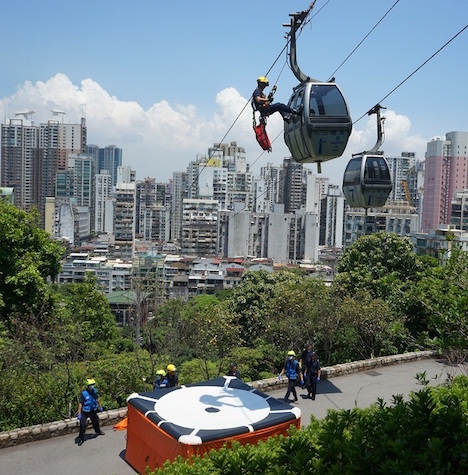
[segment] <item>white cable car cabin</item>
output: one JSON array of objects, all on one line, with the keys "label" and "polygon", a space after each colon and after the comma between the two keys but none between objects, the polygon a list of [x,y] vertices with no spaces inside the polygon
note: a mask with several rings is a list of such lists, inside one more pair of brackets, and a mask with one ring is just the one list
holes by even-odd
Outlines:
[{"label": "white cable car cabin", "polygon": [[349,205],[353,207],[366,209],[380,207],[384,206],[393,187],[387,162],[383,155],[378,149],[382,143],[383,139],[383,125],[384,118],[380,118],[380,112],[381,106],[377,105],[367,113],[370,114],[377,113],[377,131],[378,137],[376,145],[368,152],[364,152],[353,155],[345,170],[343,181],[343,192]]},{"label": "white cable car cabin", "polygon": [[284,25],[291,27],[290,40],[290,65],[293,72],[300,84],[296,86],[288,104],[291,108],[302,111],[300,115],[292,115],[289,123],[285,122],[284,129],[284,139],[294,160],[299,163],[317,163],[319,174],[321,170],[321,163],[339,157],[343,154],[352,131],[352,121],[346,101],[339,87],[333,82],[321,82],[305,75],[298,66],[296,55],[296,31],[307,16],[307,12],[289,14],[292,18],[290,25]]}]

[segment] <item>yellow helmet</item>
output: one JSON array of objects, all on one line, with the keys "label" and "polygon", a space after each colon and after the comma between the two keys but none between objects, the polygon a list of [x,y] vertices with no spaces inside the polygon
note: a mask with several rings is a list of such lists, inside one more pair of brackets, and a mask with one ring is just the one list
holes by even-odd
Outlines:
[{"label": "yellow helmet", "polygon": [[171,364],[169,364],[166,369],[167,369],[168,372],[176,371],[176,369],[175,365]]},{"label": "yellow helmet", "polygon": [[257,79],[258,84],[259,83],[262,83],[266,85],[267,86],[269,86],[269,82],[267,78],[263,76],[262,76]]},{"label": "yellow helmet", "polygon": [[85,382],[86,386],[94,385],[96,383],[94,379],[92,378],[87,378]]},{"label": "yellow helmet", "polygon": [[160,375],[164,377],[166,376],[166,371],[163,369],[161,369],[157,371],[156,374],[156,375]]},{"label": "yellow helmet", "polygon": [[288,353],[288,356],[296,356],[295,352],[292,350],[291,349]]}]

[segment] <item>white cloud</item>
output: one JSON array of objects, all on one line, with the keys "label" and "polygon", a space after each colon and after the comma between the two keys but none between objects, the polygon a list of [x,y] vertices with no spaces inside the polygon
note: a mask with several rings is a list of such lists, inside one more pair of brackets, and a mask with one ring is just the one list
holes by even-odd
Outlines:
[{"label": "white cloud", "polygon": [[[216,94],[213,116],[209,118],[202,118],[195,107],[189,104],[171,104],[164,100],[154,104],[146,111],[135,101],[123,101],[111,95],[92,79],[84,79],[79,86],[74,85],[66,75],[59,73],[46,81],[26,82],[11,96],[0,99],[0,112],[4,118],[13,117],[15,112],[27,109],[37,111],[33,118],[36,123],[45,122],[51,117],[50,109],[63,110],[66,114],[64,120],[71,123],[78,123],[82,115],[86,116],[88,131],[88,142],[102,147],[113,144],[123,149],[123,162],[137,170],[137,177],[154,176],[159,182],[168,180],[174,171],[183,171],[198,153],[207,153],[207,149],[215,142],[235,142],[246,149],[248,162],[252,165],[252,171],[258,172],[261,166],[269,162],[280,164],[289,153],[282,138],[282,120],[278,113],[268,119],[268,132],[273,144],[273,154],[263,153],[256,142],[252,127],[252,110],[247,98],[241,96],[235,88],[229,87]],[[420,159],[424,158],[427,139],[410,135],[411,123],[407,117],[386,109],[385,114],[385,142],[382,147],[387,155],[397,155],[404,151],[414,151]],[[372,147],[376,140],[376,116],[369,116],[362,129],[356,124],[344,157],[323,164],[323,174],[335,182],[339,182],[350,155]]]},{"label": "white cloud", "polygon": [[[402,152],[416,152],[418,158],[423,160],[426,147],[427,139],[420,136],[416,136],[410,135],[411,123],[410,119],[406,116],[398,114],[392,110],[384,110],[381,115],[385,117],[383,129],[384,131],[384,141],[380,149],[384,151],[387,156],[397,156]],[[347,150],[350,154],[368,150],[375,145],[377,138],[377,123],[376,114],[368,117],[364,129],[358,129],[359,123],[355,127]]]}]

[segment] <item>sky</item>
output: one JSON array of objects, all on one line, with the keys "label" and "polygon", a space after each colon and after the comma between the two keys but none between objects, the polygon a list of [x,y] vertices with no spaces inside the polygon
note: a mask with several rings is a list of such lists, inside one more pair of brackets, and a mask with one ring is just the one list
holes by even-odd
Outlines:
[{"label": "sky", "polygon": [[[153,177],[160,182],[169,181],[174,171],[185,171],[188,164],[214,144],[235,142],[246,150],[247,161],[256,175],[268,162],[278,166],[290,154],[283,140],[281,117],[277,113],[268,120],[268,133],[274,145],[271,153],[262,152],[252,130],[252,110],[249,103],[258,76],[268,75],[271,84],[278,84],[275,100],[286,103],[298,82],[288,66],[285,48],[290,13],[306,10],[311,2],[295,0],[174,0],[170,2],[155,0],[83,0],[76,2],[57,0],[24,0],[20,2],[2,2],[0,21],[3,43],[0,53],[0,113],[3,124],[17,112],[33,110],[36,125],[52,118],[51,110],[62,110],[65,123],[79,123],[82,116],[87,117],[88,143],[100,146],[115,145],[123,149],[123,165],[129,165],[137,171],[137,178]],[[297,41],[297,60],[302,72],[323,82],[334,76],[347,101],[355,125],[344,156],[322,164],[322,176],[329,177],[332,183],[341,183],[343,171],[352,154],[371,148],[376,143],[376,116],[367,116],[366,112],[378,103],[385,107],[385,141],[381,148],[387,156],[398,156],[403,151],[416,152],[416,157],[423,160],[427,142],[452,131],[468,131],[468,27],[418,71],[420,66],[468,24],[468,0],[317,0]]]}]

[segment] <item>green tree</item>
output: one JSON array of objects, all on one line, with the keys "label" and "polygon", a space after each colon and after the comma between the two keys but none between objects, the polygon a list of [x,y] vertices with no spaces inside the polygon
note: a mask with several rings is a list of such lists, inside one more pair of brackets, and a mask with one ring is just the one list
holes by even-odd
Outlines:
[{"label": "green tree", "polygon": [[202,374],[207,379],[211,377],[208,361],[219,361],[218,372],[217,377],[223,370],[223,363],[231,348],[240,345],[240,328],[238,324],[236,314],[230,311],[225,303],[221,303],[216,297],[208,295],[204,295],[193,298],[189,301],[184,310],[184,318],[186,325],[185,341],[193,350],[195,356],[204,362]]},{"label": "green tree", "polygon": [[355,295],[360,290],[368,290],[373,297],[389,300],[401,298],[401,292],[419,278],[422,266],[414,252],[412,244],[409,238],[402,238],[393,233],[381,232],[359,238],[355,243],[346,249],[341,259],[337,270],[338,272],[334,282],[334,287],[340,295]]},{"label": "green tree", "polygon": [[373,298],[368,292],[360,291],[354,298],[350,297],[346,297],[337,311],[343,326],[353,330],[354,338],[352,352],[354,359],[364,359],[398,353],[401,348],[400,344],[406,340],[406,332],[403,318],[397,315],[391,310],[386,302],[381,299]]},{"label": "green tree", "polygon": [[183,360],[190,359],[193,355],[192,351],[184,344],[184,336],[186,333],[186,323],[183,317],[185,303],[177,298],[164,303],[152,320],[147,323],[143,328],[143,343],[150,353],[156,357],[167,355],[176,364]]},{"label": "green tree", "polygon": [[329,304],[329,295],[323,280],[291,274],[291,281],[283,281],[277,286],[276,291],[270,302],[270,313],[266,325],[265,337],[267,341],[272,343],[279,349],[283,350],[292,349],[297,350],[302,349],[306,340],[313,342],[318,340],[317,335],[322,314],[328,310],[333,310]]},{"label": "green tree", "polygon": [[117,328],[114,316],[111,312],[108,302],[104,294],[97,286],[97,281],[94,276],[88,275],[82,283],[66,284],[56,287],[62,298],[61,303],[69,314],[74,322],[80,326],[83,343],[87,344],[95,342],[101,342],[111,341],[118,336]]},{"label": "green tree", "polygon": [[443,350],[451,352],[461,352],[461,354],[468,352],[468,252],[454,249],[446,265],[435,268],[430,268],[415,288],[410,295],[411,305],[410,309],[424,324],[421,328],[421,332],[425,331],[428,337],[432,339],[432,343]]},{"label": "green tree", "polygon": [[52,240],[46,232],[39,227],[39,214],[35,212],[25,212],[8,203],[0,202],[0,320],[8,321],[11,314],[26,313],[39,309],[47,298],[47,279],[55,279],[60,269],[64,248],[60,243]]},{"label": "green tree", "polygon": [[[242,282],[234,288],[230,296],[225,300],[230,310],[239,316],[239,323],[241,327],[241,340],[246,346],[251,347],[260,339],[264,339],[266,332],[269,332],[270,322],[276,311],[273,303],[276,299],[280,301],[282,297],[286,298],[288,289],[291,289],[291,285],[298,284],[303,281],[304,278],[298,275],[287,271],[274,273],[270,273],[265,271],[255,271],[246,273]],[[291,342],[285,341],[283,345],[288,346]]]}]

